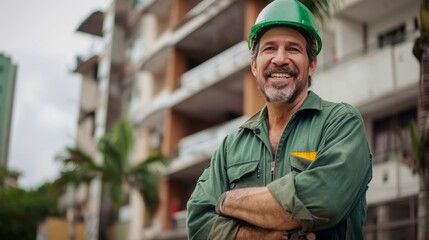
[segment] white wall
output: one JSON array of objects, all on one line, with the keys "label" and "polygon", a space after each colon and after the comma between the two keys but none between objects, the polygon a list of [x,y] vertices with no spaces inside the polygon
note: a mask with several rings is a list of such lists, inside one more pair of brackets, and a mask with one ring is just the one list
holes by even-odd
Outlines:
[{"label": "white wall", "polygon": [[383,163],[376,164],[373,168],[373,177],[369,185],[369,188],[367,194],[367,199],[369,204],[381,202],[389,200],[413,195],[418,193],[418,176],[413,174],[408,166],[399,159],[392,158],[390,161]]},{"label": "white wall", "polygon": [[419,11],[419,7],[418,2],[412,2],[400,11],[386,17],[381,18],[368,24],[368,42],[371,46],[371,44],[377,44],[378,39],[378,35],[385,33],[394,28],[399,26],[405,22],[407,32],[410,32],[414,30],[414,18],[418,16]]},{"label": "white wall", "polygon": [[418,84],[419,72],[419,65],[412,55],[411,51],[413,45],[413,41],[409,41],[391,47],[387,47],[374,51],[350,61],[340,64],[330,69],[317,71],[313,81],[312,89],[322,97],[328,100],[339,102],[346,102],[359,107],[372,101],[376,101],[385,96],[390,94],[399,93],[404,89]]}]

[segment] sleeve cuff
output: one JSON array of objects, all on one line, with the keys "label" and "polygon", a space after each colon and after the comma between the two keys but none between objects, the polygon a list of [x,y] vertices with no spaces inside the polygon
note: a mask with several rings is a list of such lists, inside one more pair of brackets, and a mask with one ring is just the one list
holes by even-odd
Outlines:
[{"label": "sleeve cuff", "polygon": [[310,232],[314,224],[314,220],[313,216],[300,199],[297,197],[295,188],[294,179],[296,174],[292,172],[283,177],[278,179],[267,185],[268,189],[274,197],[283,207],[287,211],[291,213],[292,218],[300,221],[302,225],[301,233],[306,233]]},{"label": "sleeve cuff", "polygon": [[211,231],[210,231],[208,239],[217,239],[234,240],[238,232],[240,226],[239,222],[230,218],[225,217],[221,216],[215,216],[214,222]]}]

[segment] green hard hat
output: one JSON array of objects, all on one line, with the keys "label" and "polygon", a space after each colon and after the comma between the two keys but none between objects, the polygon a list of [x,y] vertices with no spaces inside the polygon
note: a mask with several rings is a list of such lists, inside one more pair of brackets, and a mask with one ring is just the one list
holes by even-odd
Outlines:
[{"label": "green hard hat", "polygon": [[321,51],[322,45],[322,41],[319,35],[316,21],[310,10],[297,0],[275,0],[269,4],[261,11],[256,20],[255,25],[251,29],[248,39],[248,45],[250,52],[254,51],[255,44],[261,36],[258,35],[262,29],[277,25],[282,25],[291,26],[305,30],[314,38],[313,46],[316,56]]}]

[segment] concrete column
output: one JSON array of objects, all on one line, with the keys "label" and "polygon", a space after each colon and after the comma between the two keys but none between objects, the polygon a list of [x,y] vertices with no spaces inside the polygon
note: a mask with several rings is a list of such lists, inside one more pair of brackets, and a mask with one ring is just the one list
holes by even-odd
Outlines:
[{"label": "concrete column", "polygon": [[263,97],[258,88],[255,77],[253,75],[250,70],[246,72],[244,82],[244,87],[243,91],[244,91],[243,97],[244,95],[243,104],[243,115],[248,116],[252,116],[256,113],[265,105],[265,101]]},{"label": "concrete column", "polygon": [[384,239],[390,239],[389,234],[380,227],[383,226],[383,225],[389,223],[389,209],[387,205],[382,205],[378,207],[377,212],[377,228],[378,226],[377,235],[377,239],[383,240]]},{"label": "concrete column", "polygon": [[187,67],[185,54],[183,52],[176,48],[174,48],[171,52],[168,60],[166,80],[166,88],[171,92],[172,92],[180,86],[180,79],[181,75],[187,71]]},{"label": "concrete column", "polygon": [[244,35],[244,40],[247,41],[247,38],[250,32],[251,27],[253,26],[259,13],[269,2],[268,0],[247,0],[245,7],[246,7],[244,19],[244,30],[245,28]]},{"label": "concrete column", "polygon": [[171,13],[169,21],[169,28],[174,28],[178,25],[189,10],[189,1],[187,0],[174,0],[172,4]]},{"label": "concrete column", "polygon": [[172,157],[176,156],[178,151],[178,147],[177,146],[180,139],[186,136],[187,130],[188,119],[182,114],[173,110],[169,110],[165,113],[164,122],[164,137],[162,145],[162,151],[164,155]]}]

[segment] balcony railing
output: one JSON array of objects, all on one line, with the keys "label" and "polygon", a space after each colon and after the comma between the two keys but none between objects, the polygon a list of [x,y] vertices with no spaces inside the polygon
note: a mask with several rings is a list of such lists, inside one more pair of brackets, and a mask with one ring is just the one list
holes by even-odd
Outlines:
[{"label": "balcony railing", "polygon": [[391,155],[388,161],[378,163],[373,165],[373,177],[371,180],[367,194],[367,200],[369,204],[372,204],[387,201],[392,199],[405,197],[417,194],[419,188],[418,175],[414,174],[413,173],[409,166],[403,163],[399,155]]},{"label": "balcony railing", "polygon": [[213,80],[220,79],[236,71],[249,65],[250,59],[250,55],[247,46],[246,42],[242,41],[212,58],[192,69],[183,74],[181,78],[181,87],[190,87],[201,84],[205,82],[212,82]]},{"label": "balcony railing", "polygon": [[244,117],[240,117],[221,125],[211,128],[197,133],[186,137],[181,140],[179,144],[179,157],[202,153],[212,152],[221,142],[226,135],[235,129],[236,129],[248,118]]},{"label": "balcony railing", "polygon": [[179,211],[173,214],[172,219],[173,217],[174,227],[176,229],[181,229],[186,228],[186,221],[187,211],[185,210],[181,211]]},{"label": "balcony railing", "polygon": [[196,5],[186,14],[185,18],[191,18],[197,16],[207,9],[210,5],[216,2],[216,0],[203,0]]},{"label": "balcony railing", "polygon": [[413,41],[410,40],[399,44],[382,48],[372,51],[331,68],[316,74],[313,89],[322,97],[328,100],[338,102],[343,101],[359,107],[369,102],[373,102],[382,97],[418,84],[419,74],[419,67],[418,63],[412,54]]},{"label": "balcony railing", "polygon": [[173,106],[181,102],[200,91],[236,72],[237,72],[249,65],[250,61],[250,56],[248,51],[246,42],[241,42],[194,68],[183,74],[181,80],[181,87],[168,96],[164,95],[156,97],[151,103],[140,112],[136,113],[135,114],[134,118],[136,122],[145,121],[153,114],[159,111]]}]

